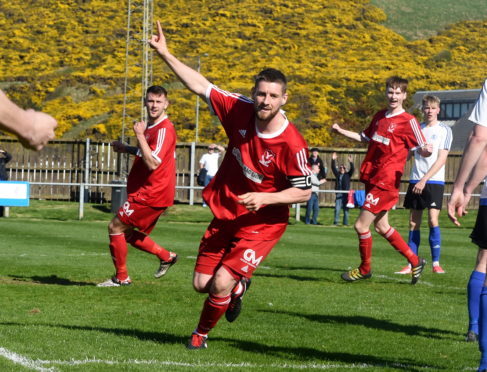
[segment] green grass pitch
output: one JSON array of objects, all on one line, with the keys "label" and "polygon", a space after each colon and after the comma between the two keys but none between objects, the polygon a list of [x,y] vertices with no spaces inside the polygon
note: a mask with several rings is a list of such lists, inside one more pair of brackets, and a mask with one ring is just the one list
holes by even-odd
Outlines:
[{"label": "green grass pitch", "polygon": [[[392,274],[404,265],[404,259],[374,233],[374,275],[371,280],[347,284],[340,279],[340,273],[358,264],[357,239],[352,227],[330,227],[333,209],[321,209],[321,226],[308,226],[292,220],[284,237],[254,275],[253,284],[245,298],[241,316],[232,325],[223,319],[210,334],[207,350],[187,351],[185,345],[198,320],[204,296],[192,290],[192,273],[199,240],[211,216],[206,207],[175,206],[160,221],[153,234],[154,239],[180,255],[180,260],[161,280],[152,277],[158,263],[154,257],[129,247],[128,265],[133,286],[118,288],[98,288],[94,285],[114,274],[107,244],[107,224],[112,216],[102,208],[88,205],[84,221],[75,221],[77,204],[34,202],[32,208],[12,208],[11,218],[0,218],[0,371],[187,371],[191,370],[232,371],[328,370],[335,371],[474,371],[479,358],[478,345],[464,342],[467,323],[466,284],[474,264],[476,249],[467,239],[476,214],[466,216],[463,228],[455,228],[442,216],[443,236],[442,262],[446,275],[432,275],[430,264],[418,284],[412,287],[407,277]],[[407,228],[407,210],[391,211],[392,224],[405,236]],[[424,228],[421,253],[430,262],[426,228]],[[352,211],[352,222],[358,212]]]}]

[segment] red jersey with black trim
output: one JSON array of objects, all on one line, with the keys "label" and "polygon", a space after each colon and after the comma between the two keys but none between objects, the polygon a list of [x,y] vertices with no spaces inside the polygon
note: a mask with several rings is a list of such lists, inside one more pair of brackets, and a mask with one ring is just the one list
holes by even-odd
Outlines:
[{"label": "red jersey with black trim", "polygon": [[259,240],[273,239],[283,233],[288,223],[289,213],[289,205],[267,205],[252,213],[238,202],[238,196],[250,192],[278,192],[293,187],[310,188],[309,180],[311,173],[307,162],[308,156],[308,145],[294,125],[287,120],[280,130],[269,135],[260,133],[257,129],[253,100],[244,96],[222,90],[211,85],[206,93],[207,101],[211,109],[219,118],[229,139],[228,147],[217,174],[203,191],[203,196],[216,218],[223,220],[233,220],[238,223],[239,229],[235,236]]},{"label": "red jersey with black trim", "polygon": [[149,169],[142,158],[140,150],[138,151],[129,174],[127,184],[127,189],[128,197],[132,197],[138,202],[142,204],[154,207],[167,207],[173,205],[174,201],[176,181],[176,168],[175,153],[177,137],[174,126],[168,118],[164,117],[161,121],[147,127],[145,131],[145,137],[152,152],[152,156],[160,162],[159,166],[154,170]]},{"label": "red jersey with black trim", "polygon": [[416,117],[404,111],[398,114],[392,115],[387,115],[387,110],[382,110],[377,113],[372,120],[368,128],[366,128],[360,135],[369,142],[367,153],[360,169],[360,180],[385,190],[399,190],[400,180],[403,173],[408,154],[411,149],[425,145],[426,141]]}]

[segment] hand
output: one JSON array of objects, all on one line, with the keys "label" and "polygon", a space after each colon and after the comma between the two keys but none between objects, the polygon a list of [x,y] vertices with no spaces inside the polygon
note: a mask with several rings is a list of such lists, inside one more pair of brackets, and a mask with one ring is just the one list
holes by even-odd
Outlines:
[{"label": "hand", "polygon": [[113,141],[111,144],[113,148],[114,151],[117,152],[122,153],[126,152],[126,145],[119,141]]},{"label": "hand", "polygon": [[458,191],[454,189],[450,198],[447,209],[448,211],[448,216],[453,223],[457,226],[461,225],[458,220],[456,216],[461,217],[467,214],[466,207],[467,204],[470,199],[470,194],[463,195],[465,194],[461,191]]},{"label": "hand", "polygon": [[139,121],[141,122],[135,122],[134,125],[133,130],[134,128],[134,134],[135,132],[136,136],[143,135],[145,131],[147,126],[145,122],[143,121]]},{"label": "hand", "polygon": [[426,144],[422,146],[423,153],[425,153],[425,157],[427,157],[432,154],[433,150],[433,145],[429,143]]},{"label": "hand", "polygon": [[239,197],[238,203],[245,206],[249,211],[258,211],[264,204],[265,195],[262,193],[252,192],[237,196]]},{"label": "hand", "polygon": [[419,195],[420,194],[421,194],[424,189],[426,182],[422,180],[419,180],[414,186],[412,192]]},{"label": "hand", "polygon": [[167,46],[166,40],[161,27],[160,21],[157,21],[157,25],[158,35],[152,35],[151,39],[148,42],[150,46],[154,49],[161,55],[163,55],[169,53]]},{"label": "hand", "polygon": [[341,129],[339,124],[335,123],[332,125],[332,130],[336,130],[335,131],[339,132],[340,128]]},{"label": "hand", "polygon": [[335,160],[337,159],[337,155],[336,152],[333,152],[332,155],[332,159]]},{"label": "hand", "polygon": [[38,151],[42,149],[50,140],[54,139],[55,135],[54,130],[57,126],[57,121],[49,115],[42,112],[37,112],[31,109],[25,111],[26,115],[26,120],[29,125],[25,131],[19,134],[19,139],[22,145],[26,148]]},{"label": "hand", "polygon": [[352,155],[348,155],[348,160],[351,164],[353,161],[353,156]]}]

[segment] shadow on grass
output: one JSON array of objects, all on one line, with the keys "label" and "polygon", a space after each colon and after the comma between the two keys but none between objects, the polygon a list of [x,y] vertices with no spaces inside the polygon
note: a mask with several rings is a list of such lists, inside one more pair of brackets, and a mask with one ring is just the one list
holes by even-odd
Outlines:
[{"label": "shadow on grass", "polygon": [[73,281],[69,279],[65,278],[61,278],[55,275],[47,276],[33,276],[29,277],[13,275],[8,276],[14,280],[12,281],[18,281],[27,283],[40,284],[58,285],[71,286],[95,286],[96,284],[88,282],[83,282]]},{"label": "shadow on grass", "polygon": [[308,276],[289,275],[281,274],[283,275],[277,274],[256,273],[252,276],[257,277],[278,278],[286,278],[299,281],[318,281],[322,282],[324,280],[321,278],[314,277]]},{"label": "shadow on grass", "polygon": [[[249,353],[258,353],[286,360],[295,359],[301,360],[309,363],[311,359],[313,364],[317,364],[316,360],[321,360],[325,363],[333,362],[344,363],[348,365],[352,363],[361,366],[367,365],[371,367],[383,368],[385,367],[416,372],[426,369],[440,370],[445,369],[437,366],[420,364],[409,359],[397,360],[382,358],[369,355],[334,352],[328,352],[314,348],[300,347],[273,346],[255,342],[238,340],[230,338],[219,337],[215,337],[210,340],[225,342],[230,346]],[[142,341],[146,341],[157,342],[163,344],[178,344],[184,346],[187,342],[189,336],[180,336],[168,333],[152,332],[130,329],[98,327],[41,323],[36,323],[35,326],[39,327],[58,328],[65,329],[69,331],[90,331],[101,332],[118,336],[126,336],[136,338]],[[26,323],[10,322],[0,322],[0,326],[20,326],[24,327]]]},{"label": "shadow on grass", "polygon": [[444,339],[444,336],[454,336],[454,340],[464,335],[457,332],[436,328],[425,327],[418,325],[404,325],[381,319],[365,316],[349,316],[333,315],[311,314],[304,314],[293,312],[281,311],[259,310],[263,312],[275,314],[280,314],[304,318],[315,322],[332,324],[335,323],[350,325],[358,325],[378,330],[401,333],[411,336],[418,336],[425,337],[429,339]]},{"label": "shadow on grass", "polygon": [[108,205],[102,205],[96,204],[91,206],[92,208],[104,213],[111,213],[111,207],[106,206]]},{"label": "shadow on grass", "polygon": [[271,346],[259,343],[248,341],[235,340],[222,338],[215,338],[229,343],[234,347],[243,351],[254,353],[259,353],[270,356],[269,355],[288,360],[296,358],[314,364],[318,364],[317,360],[321,360],[327,364],[331,361],[333,362],[344,363],[349,366],[351,364],[357,364],[357,368],[362,367],[365,365],[371,368],[393,368],[397,370],[403,370],[417,372],[427,369],[440,370],[445,368],[432,365],[425,365],[409,359],[399,360],[388,359],[374,356],[373,355],[355,354],[337,352],[325,351],[313,348],[303,347],[295,347]]},{"label": "shadow on grass", "polygon": [[345,271],[345,269],[341,268],[342,269],[325,267],[319,266],[321,267],[313,266],[272,266],[272,267],[277,269],[293,271],[298,270],[320,271],[322,271],[340,272],[341,273]]},{"label": "shadow on grass", "polygon": [[[156,332],[151,332],[134,329],[111,328],[92,326],[83,326],[59,324],[39,323],[34,323],[35,327],[40,327],[57,328],[76,331],[90,331],[101,332],[118,336],[126,336],[136,338],[142,341],[154,341],[159,343],[178,344],[186,344],[189,338],[189,335],[184,337],[166,333]],[[0,322],[0,325],[11,326],[19,326],[23,327],[27,325],[27,323],[8,322]]]}]

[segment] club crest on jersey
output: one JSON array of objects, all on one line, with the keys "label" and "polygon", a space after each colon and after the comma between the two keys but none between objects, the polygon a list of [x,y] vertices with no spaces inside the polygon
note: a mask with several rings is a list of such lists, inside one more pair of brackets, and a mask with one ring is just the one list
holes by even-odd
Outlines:
[{"label": "club crest on jersey", "polygon": [[246,135],[246,130],[242,129],[240,130],[239,131],[239,132],[244,139]]},{"label": "club crest on jersey", "polygon": [[275,155],[271,150],[267,149],[266,149],[262,155],[260,160],[259,161],[261,164],[267,167],[269,166],[269,165],[275,157]]},{"label": "club crest on jersey", "polygon": [[396,128],[397,124],[396,126],[396,123],[391,123],[388,128],[387,131],[387,132],[392,133],[393,133]]}]

